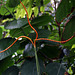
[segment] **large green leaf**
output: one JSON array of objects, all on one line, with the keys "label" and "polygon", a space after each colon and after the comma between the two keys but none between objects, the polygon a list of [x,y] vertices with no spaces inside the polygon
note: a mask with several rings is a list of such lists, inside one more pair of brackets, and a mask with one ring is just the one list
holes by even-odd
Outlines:
[{"label": "large green leaf", "polygon": [[12,60],[11,61],[11,56],[8,57],[2,60],[0,60],[0,67],[1,65],[0,70],[0,75],[2,75],[2,74],[6,69],[14,64]]},{"label": "large green leaf", "polygon": [[[12,22],[8,22],[5,27],[6,29],[13,29],[13,30],[10,30],[10,35],[14,37],[14,36],[21,36],[24,35],[24,33],[26,34],[29,33],[31,29],[31,27],[27,24],[28,22],[26,21],[25,23],[23,18],[23,22],[19,24],[21,24],[21,26],[20,25],[17,25],[17,23],[15,24],[16,21],[14,22],[13,20]],[[50,18],[53,18],[50,15],[47,14],[36,18],[33,20],[32,20],[32,25],[33,27],[39,27],[39,26],[42,26],[48,24],[51,20]],[[20,27],[25,25],[25,27],[23,27],[23,31],[21,29],[19,29]],[[15,28],[18,28],[18,29],[15,29]],[[13,24],[15,24],[14,26]],[[44,32],[47,33],[44,31]],[[14,23],[12,24],[12,23]],[[23,32],[24,31],[24,33]],[[44,19],[44,20],[43,19]],[[25,25],[26,24],[26,25]],[[44,34],[44,33],[43,33]],[[13,35],[14,34],[14,35]]]},{"label": "large green leaf", "polygon": [[[47,37],[51,34],[49,30],[43,29],[39,29],[37,30],[38,34],[38,38],[49,38]],[[36,35],[35,33],[30,33],[29,36],[30,38],[35,39]]]},{"label": "large green leaf", "polygon": [[31,28],[28,26],[30,25],[20,28],[10,30],[10,35],[13,37],[17,37],[27,35],[29,32],[30,34]]},{"label": "large green leaf", "polygon": [[[19,42],[17,41],[13,46],[6,51],[2,53],[0,53],[0,60],[1,60],[9,56],[10,55],[11,55],[18,50],[19,46]],[[15,40],[16,39],[8,38],[3,38],[5,39],[1,39],[0,42],[0,51],[2,51],[12,44]]]},{"label": "large green leaf", "polygon": [[19,68],[16,66],[11,66],[13,67],[9,67],[2,75],[18,75],[19,73]]},{"label": "large green leaf", "polygon": [[66,1],[62,0],[57,9],[56,14],[56,18],[57,22],[61,22],[66,16],[67,18],[67,15],[71,13],[72,7],[72,3],[70,3],[70,0],[64,0]]},{"label": "large green leaf", "polygon": [[20,0],[7,0],[6,5],[11,8],[13,8],[17,6],[19,3],[20,5]]},{"label": "large green leaf", "polygon": [[6,29],[11,29],[20,28],[25,25],[28,24],[27,18],[21,18],[23,19],[14,20],[6,23],[5,28]]},{"label": "large green leaf", "polygon": [[51,41],[45,40],[40,40],[36,41],[37,43],[46,44],[53,46],[59,46],[60,44],[61,43]]},{"label": "large green leaf", "polygon": [[[16,24],[15,25],[12,25],[12,23],[14,24],[14,21],[12,22],[7,23],[6,27],[5,27],[6,29],[12,29],[12,30],[10,30],[10,35],[14,37],[16,36],[18,37],[24,35],[24,33],[26,34],[28,34],[30,31],[31,30],[31,27],[27,23],[29,22],[26,21],[26,22],[24,22],[21,24],[21,26],[18,25]],[[33,27],[39,27],[39,26],[43,26],[49,23],[50,21],[52,21],[52,16],[48,15],[48,14],[45,14],[45,15],[38,17],[33,20],[33,19],[31,23],[32,23],[32,25]],[[41,33],[39,33],[40,35],[39,36],[41,36],[44,35],[43,37],[46,37],[46,35],[49,35],[49,31],[48,30],[46,30],[45,31],[44,30],[42,31],[42,30],[40,32],[42,32],[42,34]],[[19,29],[19,27],[23,26],[24,24],[25,26],[22,29]],[[18,29],[15,29],[15,28],[18,28]],[[25,25],[25,23],[27,24]],[[22,31],[22,29],[24,30]],[[15,34],[13,35],[13,34]],[[45,35],[45,34],[47,34]],[[24,33],[23,32],[24,32]],[[34,35],[34,34],[33,34]],[[31,35],[32,36],[32,35]]]},{"label": "large green leaf", "polygon": [[46,66],[46,71],[48,74],[49,75],[64,75],[65,71],[65,69],[62,65],[62,64],[54,62],[55,63],[51,63]]},{"label": "large green leaf", "polygon": [[41,52],[47,56],[47,57],[52,58],[57,58],[60,52],[58,48],[60,47],[56,46],[45,45],[45,46],[38,50]]},{"label": "large green leaf", "polygon": [[67,40],[68,39],[72,36],[74,35],[75,31],[75,16],[73,16],[67,24],[66,23],[65,29],[63,33],[63,39]]},{"label": "large green leaf", "polygon": [[53,17],[51,15],[47,14],[42,14],[44,15],[34,18],[31,22],[31,24],[36,27],[39,26],[43,26],[47,24],[48,24],[48,23],[53,21]]},{"label": "large green leaf", "polygon": [[[30,60],[26,60],[23,64],[20,71],[21,73],[21,75],[37,75],[36,64],[34,57],[33,59],[29,61]],[[40,69],[41,74],[44,70],[43,62],[40,60],[39,59]]]}]

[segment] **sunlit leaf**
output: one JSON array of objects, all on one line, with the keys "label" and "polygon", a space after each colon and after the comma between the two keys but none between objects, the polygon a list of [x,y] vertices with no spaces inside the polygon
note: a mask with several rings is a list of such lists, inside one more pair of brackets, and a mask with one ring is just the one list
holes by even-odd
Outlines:
[{"label": "sunlit leaf", "polygon": [[[13,8],[10,8],[6,6],[1,6],[1,8],[0,8],[0,13],[1,15],[9,15],[10,14],[10,12],[12,13],[13,12]],[[8,10],[10,10],[8,11]],[[11,11],[9,12],[9,11]]]},{"label": "sunlit leaf", "polygon": [[38,12],[38,7],[34,7],[34,13],[35,17],[37,17],[39,10]]}]

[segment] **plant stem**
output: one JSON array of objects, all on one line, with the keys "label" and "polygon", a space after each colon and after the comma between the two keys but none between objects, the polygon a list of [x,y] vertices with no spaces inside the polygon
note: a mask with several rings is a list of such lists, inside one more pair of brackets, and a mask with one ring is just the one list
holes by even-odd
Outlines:
[{"label": "plant stem", "polygon": [[37,54],[36,47],[34,47],[35,55],[36,63],[37,71],[37,75],[40,75],[40,68],[38,58]]}]

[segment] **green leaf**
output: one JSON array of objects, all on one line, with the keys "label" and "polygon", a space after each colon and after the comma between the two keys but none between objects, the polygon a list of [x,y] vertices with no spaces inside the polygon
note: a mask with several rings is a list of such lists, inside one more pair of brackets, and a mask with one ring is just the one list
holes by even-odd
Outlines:
[{"label": "green leaf", "polygon": [[42,0],[36,0],[36,6],[39,6],[40,5],[40,1]]},{"label": "green leaf", "polygon": [[29,25],[26,26],[22,28],[14,29],[10,30],[10,35],[13,37],[17,37],[26,35],[31,31],[31,27],[30,29]]},{"label": "green leaf", "polygon": [[40,9],[41,12],[44,12],[45,8],[44,6],[41,6]]},{"label": "green leaf", "polygon": [[16,66],[11,66],[13,67],[9,67],[2,75],[18,75],[19,73],[19,68]]},{"label": "green leaf", "polygon": [[[49,30],[43,29],[39,29],[37,30],[38,34],[38,38],[49,38],[47,37],[51,34]],[[35,33],[30,33],[29,36],[30,38],[35,39],[36,35]]]},{"label": "green leaf", "polygon": [[34,7],[34,13],[35,17],[37,17],[39,10],[38,12],[38,7],[36,7],[38,6]]},{"label": "green leaf", "polygon": [[[29,61],[30,60],[26,60],[23,64],[20,71],[21,73],[21,75],[37,75],[36,64],[34,57],[33,59]],[[40,67],[40,72],[42,73],[44,69],[43,63],[40,59],[39,61]]]},{"label": "green leaf", "polygon": [[23,19],[14,20],[6,23],[5,28],[6,29],[11,29],[20,28],[25,25],[28,24],[27,18],[21,18]]},{"label": "green leaf", "polygon": [[[10,14],[10,12],[12,13],[13,12],[13,8],[10,8],[6,6],[1,6],[1,8],[0,8],[0,13],[1,15],[9,15]],[[8,11],[8,10],[10,10]],[[9,11],[11,11],[9,12]]]},{"label": "green leaf", "polygon": [[[51,63],[46,66],[46,73],[47,71],[48,75],[52,75],[50,74],[55,75],[64,75],[65,71],[65,69],[62,64],[54,62],[55,63]],[[59,73],[58,74],[58,72],[59,72]]]},{"label": "green leaf", "polygon": [[51,0],[44,0],[44,4],[48,4],[50,1]]},{"label": "green leaf", "polygon": [[25,57],[29,56],[32,57],[30,56],[35,56],[34,48],[32,44],[33,43],[27,43],[29,44],[25,45],[25,49],[23,53],[23,54]]},{"label": "green leaf", "polygon": [[56,18],[57,22],[61,22],[63,19],[67,17],[67,15],[71,13],[72,6],[70,2],[68,1],[70,0],[64,0],[66,1],[62,0],[57,9],[56,14]]},{"label": "green leaf", "polygon": [[2,37],[2,28],[0,26],[0,40]]},{"label": "green leaf", "polygon": [[47,14],[43,14],[42,16],[37,17],[31,21],[31,24],[36,27],[40,26],[44,26],[44,25],[48,24],[48,23],[53,21],[53,17],[51,15]]},{"label": "green leaf", "polygon": [[30,6],[27,10],[29,18],[31,17],[32,13],[32,8]]},{"label": "green leaf", "polygon": [[51,15],[47,14],[42,14],[44,15],[34,18],[31,22],[32,26],[35,27],[43,26],[47,24],[48,24],[48,23],[53,21],[53,17]]},{"label": "green leaf", "polygon": [[12,60],[11,61],[11,56],[8,57],[2,60],[0,60],[0,67],[1,65],[0,70],[0,75],[2,75],[2,74],[6,69],[14,64]]},{"label": "green leaf", "polygon": [[[19,46],[19,42],[17,41],[13,46],[6,51],[2,53],[0,53],[0,60],[1,60],[11,55],[18,50]],[[16,39],[8,38],[3,38],[5,39],[1,39],[0,42],[0,51],[2,51],[12,44],[15,40]]]},{"label": "green leaf", "polygon": [[20,4],[20,0],[7,0],[6,5],[11,8],[13,8]]},{"label": "green leaf", "polygon": [[59,46],[60,44],[61,43],[51,41],[45,40],[40,40],[36,41],[37,43],[46,44],[53,46]]},{"label": "green leaf", "polygon": [[75,44],[75,37],[73,38],[69,41],[64,44],[61,45],[65,46],[73,46],[71,45]]},{"label": "green leaf", "polygon": [[[25,13],[25,9],[20,6],[18,6],[16,10],[18,12],[14,13],[17,20],[19,18],[24,18],[25,14],[23,13]],[[20,10],[21,10],[21,11],[20,12]]]},{"label": "green leaf", "polygon": [[[72,47],[70,53],[70,54],[68,58],[72,64],[73,62],[74,64],[75,55],[75,47],[73,49]],[[74,43],[74,47],[75,45]]]},{"label": "green leaf", "polygon": [[20,45],[19,50],[24,50],[25,49],[25,45],[27,45],[30,41],[28,39],[24,39],[20,41]]},{"label": "green leaf", "polygon": [[60,52],[58,48],[60,47],[56,46],[45,45],[45,46],[38,50],[40,51],[46,55],[47,57],[52,58],[57,58]]},{"label": "green leaf", "polygon": [[29,0],[29,7],[32,7],[34,0]]},{"label": "green leaf", "polygon": [[75,31],[75,16],[73,16],[67,24],[66,23],[65,29],[63,33],[63,39],[67,40],[68,39],[72,36],[74,35]]},{"label": "green leaf", "polygon": [[75,0],[71,0],[72,6],[73,7],[75,7]]}]

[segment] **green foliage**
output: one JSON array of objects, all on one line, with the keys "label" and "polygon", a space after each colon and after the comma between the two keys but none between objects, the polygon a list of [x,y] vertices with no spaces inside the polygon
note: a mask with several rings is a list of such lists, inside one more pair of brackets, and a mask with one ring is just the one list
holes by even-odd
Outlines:
[{"label": "green foliage", "polygon": [[23,53],[23,54],[24,57],[33,56],[31,57],[35,56],[33,44],[32,46],[32,43],[28,43],[27,45],[26,43],[25,49]]},{"label": "green foliage", "polygon": [[[10,8],[6,6],[2,5],[4,6],[1,6],[0,10],[0,14],[3,15],[9,15],[10,13],[11,12],[12,13],[14,8]],[[9,10],[10,12],[8,12]]]},{"label": "green foliage", "polygon": [[6,23],[5,28],[6,29],[13,29],[20,28],[25,25],[28,24],[27,18],[21,18],[23,19],[14,20]]},{"label": "green foliage", "polygon": [[74,36],[75,30],[75,25],[74,27],[75,23],[75,16],[73,16],[67,24],[66,23],[65,29],[63,33],[63,39],[67,39],[65,40],[69,39],[73,34]]},{"label": "green foliage", "polygon": [[[39,29],[37,30],[38,34],[38,38],[46,38],[50,35],[50,31],[45,29]],[[30,38],[35,39],[36,35],[35,33],[30,33],[29,36]]]},{"label": "green foliage", "polygon": [[35,27],[39,26],[43,26],[46,25],[50,22],[52,22],[53,18],[51,15],[47,14],[43,14],[42,16],[37,17],[31,21],[31,24],[37,26]]},{"label": "green foliage", "polygon": [[17,66],[13,66],[9,68],[1,75],[11,75],[9,74],[13,75],[17,75],[19,71],[19,68]]},{"label": "green foliage", "polygon": [[6,69],[14,64],[15,63],[11,60],[11,56],[7,56],[9,57],[4,58],[6,59],[0,60],[0,66],[3,68],[0,68],[0,75],[2,75],[2,74]]},{"label": "green foliage", "polygon": [[2,37],[2,28],[0,28],[0,40]]},{"label": "green foliage", "polygon": [[58,57],[59,53],[59,51],[58,46],[51,46],[45,45],[44,47],[39,50],[40,51],[45,54],[48,58],[54,58]]},{"label": "green foliage", "polygon": [[[57,11],[56,11],[56,20],[57,20],[57,22],[61,22],[64,18],[67,17],[67,15],[71,13],[72,7],[73,7],[72,2],[70,3],[70,1],[72,1],[72,0],[66,0],[66,1],[62,0],[62,2],[59,4],[59,7],[57,8]],[[74,1],[73,2],[74,2]]]},{"label": "green foliage", "polygon": [[[20,2],[20,0],[2,0],[0,3],[0,75],[21,75],[39,75],[39,73],[42,75],[65,75],[63,74],[67,71],[65,70],[69,70],[68,73],[71,74],[70,72],[72,72],[73,75],[75,70],[75,69],[70,68],[75,66],[74,59],[75,61],[75,37],[72,38],[72,39],[65,43],[61,44],[57,41],[64,40],[68,40],[71,36],[75,36],[75,0],[62,0],[58,6],[58,8],[57,9],[55,5],[51,4],[51,0],[22,0],[22,2],[26,8],[28,13],[30,23],[38,33],[38,39],[45,38],[41,40],[36,40],[36,42],[35,43],[36,34],[34,30],[29,26],[27,16],[25,10]],[[24,38],[20,38],[12,47],[5,51],[1,53],[1,51],[2,51],[7,48],[14,42],[16,38],[20,37],[21,36],[26,36],[30,38],[36,45],[36,49],[34,46],[28,39]],[[54,2],[57,6],[58,0],[54,0],[57,2]],[[58,40],[56,41],[51,41],[53,40]],[[48,39],[50,40],[45,40]],[[54,5],[55,7],[53,7]]]},{"label": "green foliage", "polygon": [[[21,73],[21,75],[31,75],[29,74],[33,75],[37,75],[36,64],[34,57],[33,59],[32,59],[28,61],[28,60],[25,62],[23,64],[20,71]],[[40,72],[42,73],[44,68],[43,63],[41,60],[39,60],[41,68],[40,66],[40,70],[42,70]]]},{"label": "green foliage", "polygon": [[34,7],[34,13],[35,17],[37,17],[39,10],[38,12],[38,7]]},{"label": "green foliage", "polygon": [[[61,65],[63,64],[55,63],[51,63],[46,66],[46,71],[48,74],[48,75],[52,74],[53,75],[59,74],[57,75],[64,75],[65,70],[63,66]],[[58,68],[60,67],[60,72]],[[56,67],[53,67],[54,66]],[[49,69],[50,68],[52,69]]]},{"label": "green foliage", "polygon": [[[11,55],[18,50],[19,46],[19,42],[16,42],[16,44],[14,44],[11,48],[4,52],[0,54],[0,60],[1,60]],[[16,39],[8,38],[3,38],[5,39],[1,39],[0,42],[0,51],[4,50],[5,49],[12,44],[15,40]]]},{"label": "green foliage", "polygon": [[19,3],[20,5],[20,0],[7,0],[7,1],[6,5],[11,8],[16,7]]},{"label": "green foliage", "polygon": [[61,45],[68,46],[73,46],[71,45],[75,44],[75,36],[74,38],[67,42],[67,43]]}]

